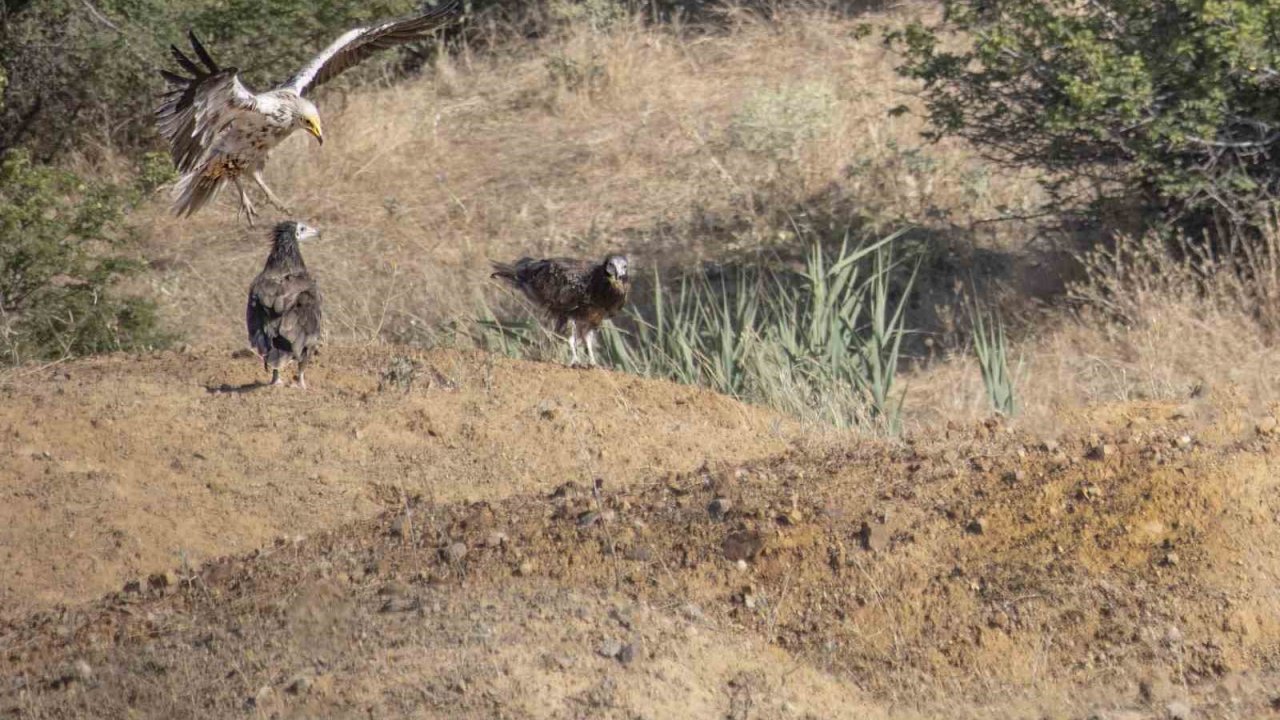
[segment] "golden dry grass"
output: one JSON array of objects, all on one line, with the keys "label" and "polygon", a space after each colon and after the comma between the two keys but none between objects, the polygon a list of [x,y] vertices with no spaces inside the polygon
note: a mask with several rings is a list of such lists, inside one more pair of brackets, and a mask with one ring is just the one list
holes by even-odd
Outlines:
[{"label": "golden dry grass", "polygon": [[[1033,175],[990,166],[963,142],[924,143],[918,114],[891,115],[899,104],[917,108],[913,85],[894,74],[894,57],[881,43],[879,30],[937,10],[923,2],[849,19],[814,8],[782,10],[768,21],[748,12],[730,12],[727,31],[711,35],[623,20],[603,29],[582,21],[562,23],[541,39],[442,58],[420,78],[399,84],[324,95],[320,100],[329,142],[321,149],[299,134],[279,150],[267,172],[269,181],[303,219],[324,229],[325,239],[304,250],[325,291],[328,341],[346,345],[390,341],[439,342],[443,324],[471,322],[487,307],[515,307],[515,300],[487,280],[488,261],[528,255],[597,255],[619,248],[632,254],[639,269],[796,248],[792,219],[830,231],[834,222],[884,233],[910,221],[966,252],[993,251],[1013,260],[1005,281],[1014,307],[1035,308],[1028,247],[1045,244],[1027,225],[977,221],[1034,211],[1043,198]],[[1022,360],[1020,397],[1027,423],[1055,432],[1062,409],[1110,399],[1185,399],[1198,387],[1265,405],[1276,390],[1267,370],[1274,353],[1244,307],[1206,309],[1196,297],[1153,294],[1140,297],[1138,322],[1120,325],[1103,316],[1031,311],[1013,355]],[[250,230],[235,219],[231,194],[192,220],[173,219],[158,196],[133,217],[156,270],[147,277],[168,321],[185,329],[194,345],[241,345],[243,292],[265,256],[265,229]],[[988,414],[977,369],[962,348],[908,376],[907,427]],[[959,296],[946,279],[922,287],[922,305],[936,305],[944,322]],[[963,341],[963,322],[948,339]]]}]

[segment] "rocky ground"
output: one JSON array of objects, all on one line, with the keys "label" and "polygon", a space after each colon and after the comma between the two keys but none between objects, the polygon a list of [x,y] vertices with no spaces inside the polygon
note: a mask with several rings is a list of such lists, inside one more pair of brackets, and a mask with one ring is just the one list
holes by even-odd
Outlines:
[{"label": "rocky ground", "polygon": [[1129,404],[1099,407],[1068,423],[1064,436],[1047,439],[991,422],[894,441],[812,433],[768,414],[697,390],[623,376],[443,351],[418,355],[382,349],[334,351],[316,368],[313,391],[238,390],[261,375],[251,361],[201,353],[98,359],[43,369],[5,380],[0,418],[0,547],[5,555],[0,587],[0,714],[17,717],[99,717],[914,718],[1259,718],[1280,709],[1279,481],[1274,418],[1202,417],[1186,406]]}]

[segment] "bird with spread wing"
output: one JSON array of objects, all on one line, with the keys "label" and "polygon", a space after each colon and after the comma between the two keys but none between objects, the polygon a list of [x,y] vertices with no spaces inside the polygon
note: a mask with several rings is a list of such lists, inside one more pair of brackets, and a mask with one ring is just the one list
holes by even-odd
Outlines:
[{"label": "bird with spread wing", "polygon": [[169,86],[156,113],[157,127],[170,144],[170,155],[181,176],[175,188],[174,213],[188,217],[210,202],[230,180],[239,191],[240,209],[252,226],[257,211],[241,181],[245,175],[252,179],[273,205],[286,212],[284,205],[263,180],[262,172],[270,152],[296,129],[303,129],[323,144],[321,122],[315,105],[303,94],[385,48],[421,39],[458,17],[459,0],[448,0],[418,15],[351,30],[343,34],[279,87],[256,94],[241,82],[237,68],[219,66],[193,33],[188,33],[196,61],[171,45],[173,58],[191,77],[168,71],[161,71]]}]

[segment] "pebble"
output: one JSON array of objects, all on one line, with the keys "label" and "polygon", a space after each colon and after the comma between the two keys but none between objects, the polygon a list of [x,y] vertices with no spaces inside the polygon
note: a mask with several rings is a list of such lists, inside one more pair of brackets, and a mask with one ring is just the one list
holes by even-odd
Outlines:
[{"label": "pebble", "polygon": [[289,693],[296,695],[302,695],[309,691],[312,685],[312,680],[307,674],[299,674],[290,681],[286,688]]},{"label": "pebble", "polygon": [[967,532],[978,535],[984,534],[986,532],[988,525],[987,519],[983,517],[979,517],[972,520],[966,527]]},{"label": "pebble", "polygon": [[537,567],[536,561],[527,559],[520,562],[517,568],[517,575],[526,577],[531,575],[536,571]]},{"label": "pebble", "polygon": [[1166,705],[1166,712],[1168,720],[1191,720],[1192,716],[1192,711],[1190,707],[1186,702],[1180,701],[1173,701]]},{"label": "pebble", "polygon": [[486,545],[491,548],[498,548],[508,544],[509,540],[508,536],[504,533],[496,531],[489,533],[486,539]]},{"label": "pebble", "polygon": [[726,537],[722,547],[724,555],[730,561],[747,560],[754,558],[764,546],[764,540],[758,532],[742,531],[733,533]]},{"label": "pebble", "polygon": [[625,666],[629,666],[635,660],[636,654],[636,650],[634,644],[628,643],[623,645],[617,656],[618,661]]},{"label": "pebble", "polygon": [[884,551],[888,548],[890,540],[890,534],[888,528],[882,525],[869,523],[864,521],[860,529],[859,536],[860,543],[864,550],[880,553]]},{"label": "pebble", "polygon": [[1268,416],[1259,420],[1255,427],[1257,434],[1265,436],[1274,434],[1280,424],[1274,416]]},{"label": "pebble", "polygon": [[451,563],[458,563],[466,557],[468,550],[467,545],[462,542],[455,542],[446,547],[444,551],[444,556],[447,561]]},{"label": "pebble", "polygon": [[93,678],[93,671],[90,665],[84,659],[79,659],[74,662],[72,669],[75,678],[82,682],[90,682]]},{"label": "pebble", "polygon": [[717,497],[710,502],[707,508],[708,514],[713,520],[722,521],[732,506],[732,502],[727,498],[721,497]]},{"label": "pebble", "polygon": [[623,643],[616,639],[607,639],[597,649],[598,654],[606,658],[613,659],[618,657],[622,651],[623,647]]}]

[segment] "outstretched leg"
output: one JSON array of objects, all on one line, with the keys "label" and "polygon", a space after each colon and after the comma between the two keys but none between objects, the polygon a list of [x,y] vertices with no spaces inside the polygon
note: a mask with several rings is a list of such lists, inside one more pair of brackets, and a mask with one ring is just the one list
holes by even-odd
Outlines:
[{"label": "outstretched leg", "polygon": [[576,367],[580,365],[580,361],[577,350],[578,334],[578,326],[576,321],[570,320],[570,330],[569,339],[571,351],[571,367]]},{"label": "outstretched leg", "polygon": [[237,175],[232,178],[238,191],[241,205],[236,217],[243,213],[246,217],[251,228],[255,226],[254,219],[257,214],[257,211],[242,184],[239,176]]},{"label": "outstretched leg", "polygon": [[283,204],[275,194],[266,184],[262,176],[262,170],[259,168],[253,171],[252,176],[253,180],[264,193],[270,202],[278,209],[287,215],[291,214],[289,208]]},{"label": "outstretched leg", "polygon": [[589,364],[593,367],[597,365],[597,362],[594,350],[594,343],[596,332],[596,328],[591,328],[586,331],[585,335]]}]

